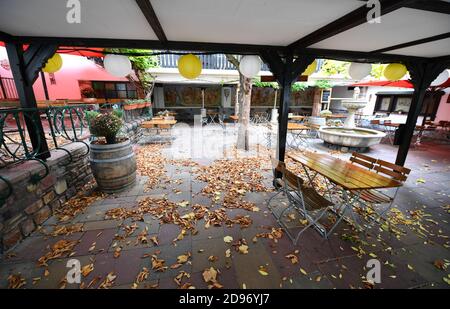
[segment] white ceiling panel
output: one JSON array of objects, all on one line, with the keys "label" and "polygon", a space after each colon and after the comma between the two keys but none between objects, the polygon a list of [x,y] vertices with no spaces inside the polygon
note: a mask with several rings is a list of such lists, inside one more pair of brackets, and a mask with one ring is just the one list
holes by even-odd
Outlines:
[{"label": "white ceiling panel", "polygon": [[0,0],[0,30],[14,35],[31,36],[76,37],[107,38],[140,39],[157,39],[156,36],[134,0],[80,0],[81,6],[81,24],[69,24],[66,19],[66,15],[69,10],[66,6],[67,0]]},{"label": "white ceiling panel", "polygon": [[183,41],[254,44],[275,45],[287,45],[298,39],[361,6],[361,1],[345,0],[236,0],[151,0],[153,7],[169,40]]},{"label": "white ceiling panel", "polygon": [[450,38],[445,39],[409,47],[395,50],[387,52],[385,53],[404,55],[412,56],[427,57],[436,57],[448,55],[450,54]]},{"label": "white ceiling panel", "polygon": [[[448,32],[450,31],[450,19],[448,15],[439,13],[406,8],[403,8],[382,16],[381,23],[377,24],[370,24],[366,23],[318,43],[310,46],[316,48],[346,50],[363,51],[368,52],[403,43],[429,37]],[[443,50],[442,53],[448,53],[448,50]]]}]

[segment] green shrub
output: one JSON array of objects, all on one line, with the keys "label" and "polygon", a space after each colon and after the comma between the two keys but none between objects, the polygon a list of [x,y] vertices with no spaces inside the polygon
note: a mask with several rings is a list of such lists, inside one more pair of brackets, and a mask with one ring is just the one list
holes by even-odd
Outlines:
[{"label": "green shrub", "polygon": [[106,114],[100,114],[93,118],[91,122],[90,129],[92,134],[96,136],[101,136],[105,137],[107,144],[112,144],[116,143],[116,137],[121,128],[124,122],[118,117],[112,113]]},{"label": "green shrub", "polygon": [[85,117],[88,124],[90,127],[90,124],[93,118],[94,118],[101,113],[97,112],[98,111],[85,111]]},{"label": "green shrub", "polygon": [[332,114],[333,113],[329,110],[324,110],[320,111],[320,116],[323,117],[331,116]]},{"label": "green shrub", "polygon": [[123,118],[123,110],[119,109],[114,109],[112,113],[116,116],[121,119]]}]

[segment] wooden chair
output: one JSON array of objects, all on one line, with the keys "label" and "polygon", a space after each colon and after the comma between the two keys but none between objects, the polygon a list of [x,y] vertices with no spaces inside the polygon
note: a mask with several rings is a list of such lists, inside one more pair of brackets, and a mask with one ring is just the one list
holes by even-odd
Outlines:
[{"label": "wooden chair", "polygon": [[[388,194],[379,190],[374,189],[361,191],[359,198],[363,203],[367,205],[367,203],[376,205],[387,204],[389,205],[378,215],[383,218],[384,214],[391,209],[396,196],[400,187],[395,187],[395,192],[392,194]],[[397,165],[383,160],[378,159],[373,169],[376,172],[384,176],[392,179],[402,183],[406,181],[409,174],[411,170],[402,166]]]},{"label": "wooden chair", "polygon": [[373,129],[379,129],[380,125],[380,120],[376,119],[374,119],[370,121],[370,127]]},{"label": "wooden chair", "polygon": [[[275,196],[281,193],[285,194],[289,202],[288,206],[277,216],[270,206],[270,203],[274,196],[268,201],[268,208],[271,210],[277,221],[284,229],[289,238],[293,241],[294,245],[296,245],[302,233],[306,231],[309,227],[313,226],[326,238],[328,237],[329,233],[318,221],[335,205],[326,199],[312,188],[305,186],[305,181],[300,177],[287,169],[284,163],[273,158],[272,165],[274,168],[274,172],[279,172],[283,176],[280,178],[276,178],[275,183],[280,186],[280,190]],[[308,224],[295,235],[290,234],[289,228],[283,220],[283,217],[286,212],[291,210],[295,210],[308,221]],[[339,219],[330,230],[330,233],[341,220]]]},{"label": "wooden chair", "polygon": [[372,157],[355,152],[353,152],[351,157],[350,160],[352,163],[353,164],[357,164],[361,166],[363,166],[370,170],[374,168],[377,161],[377,159]]}]

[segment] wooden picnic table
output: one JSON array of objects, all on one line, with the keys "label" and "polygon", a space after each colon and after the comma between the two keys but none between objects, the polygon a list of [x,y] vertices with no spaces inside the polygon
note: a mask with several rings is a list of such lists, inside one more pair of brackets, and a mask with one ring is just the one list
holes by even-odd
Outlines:
[{"label": "wooden picnic table", "polygon": [[330,119],[343,119],[348,117],[347,115],[341,114],[333,114],[325,116],[325,118]]},{"label": "wooden picnic table", "polygon": [[175,120],[156,119],[155,119],[151,119],[153,120],[142,122],[141,127],[144,128],[152,128],[155,126],[167,125],[171,126],[177,123],[177,121]]},{"label": "wooden picnic table", "polygon": [[310,127],[307,126],[302,124],[290,122],[288,124],[288,130],[299,130],[301,131],[306,130],[310,130]]},{"label": "wooden picnic table", "polygon": [[392,188],[402,186],[402,183],[355,165],[350,162],[335,158],[329,155],[309,152],[307,152],[300,154],[287,154],[290,158],[311,170],[316,172],[342,188],[350,191],[371,189]]},{"label": "wooden picnic table", "polygon": [[292,115],[288,117],[290,119],[296,121],[300,121],[306,118],[306,116],[300,115]]}]

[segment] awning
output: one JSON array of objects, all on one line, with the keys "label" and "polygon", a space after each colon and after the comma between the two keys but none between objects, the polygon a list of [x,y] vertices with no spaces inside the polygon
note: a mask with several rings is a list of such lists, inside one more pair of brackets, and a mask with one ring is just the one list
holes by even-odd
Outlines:
[{"label": "awning", "polygon": [[[61,46],[57,51],[57,53],[64,54],[68,54],[81,56],[88,57],[102,57],[104,56],[103,52],[104,48],[88,48],[90,49],[75,47],[65,47]],[[4,47],[5,43],[0,41],[0,47]],[[29,45],[25,45],[25,50],[28,46]]]},{"label": "awning", "polygon": [[[385,80],[381,81],[373,81],[361,82],[353,84],[350,86],[359,87],[376,87],[374,86],[383,87],[388,87],[409,88],[414,88],[412,84],[409,80],[390,81],[386,81]],[[450,79],[447,80],[447,81],[442,84],[438,86],[432,87],[430,88],[437,89],[442,89],[449,88],[450,86]]]}]

